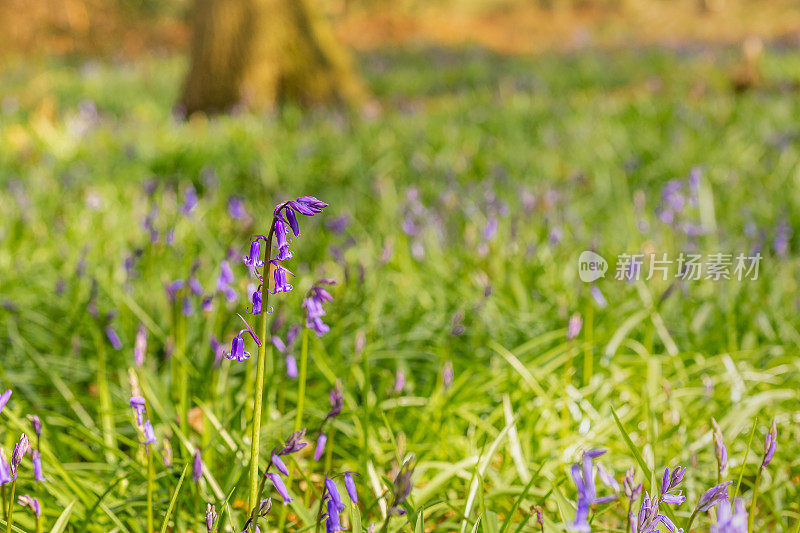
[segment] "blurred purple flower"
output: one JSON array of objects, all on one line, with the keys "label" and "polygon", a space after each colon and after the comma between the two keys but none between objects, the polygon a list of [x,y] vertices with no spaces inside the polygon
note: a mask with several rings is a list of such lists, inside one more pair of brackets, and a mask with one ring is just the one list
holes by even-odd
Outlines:
[{"label": "blurred purple flower", "polygon": [[314,460],[319,461],[324,453],[325,447],[327,441],[327,437],[324,432],[320,432],[316,444],[314,455]]},{"label": "blurred purple flower", "polygon": [[711,526],[710,533],[747,533],[748,529],[748,514],[742,500],[738,498],[734,501],[733,510],[729,501],[722,501],[717,508],[717,523]]},{"label": "blurred purple flower", "polygon": [[141,367],[144,363],[147,341],[148,332],[143,323],[140,323],[137,329],[134,345],[134,362],[137,367]]},{"label": "blurred purple flower", "polygon": [[576,312],[570,316],[568,324],[567,335],[567,340],[572,340],[576,338],[579,334],[581,330],[582,326],[582,319],[580,313]]},{"label": "blurred purple flower", "polygon": [[105,332],[112,346],[115,350],[119,350],[122,348],[122,344],[118,335],[114,329],[111,325],[110,325],[105,328]]},{"label": "blurred purple flower", "polygon": [[247,212],[244,206],[242,198],[237,196],[231,196],[228,200],[227,205],[228,213],[231,218],[240,220],[247,217]]},{"label": "blurred purple flower", "polygon": [[2,412],[10,398],[12,394],[12,390],[8,389],[1,395],[0,396],[0,413],[3,413]]},{"label": "blurred purple flower", "polygon": [[200,448],[196,448],[193,457],[192,474],[192,478],[195,483],[199,483],[200,480],[203,476],[203,464],[201,452]]},{"label": "blurred purple flower", "polygon": [[34,478],[36,482],[42,482],[46,481],[43,475],[43,472],[40,453],[38,449],[34,449],[31,454],[34,474]]},{"label": "blurred purple flower", "polygon": [[719,484],[706,491],[701,497],[697,505],[697,510],[701,512],[707,511],[721,502],[728,500],[728,495],[727,488],[733,481],[728,481]]},{"label": "blurred purple flower", "polygon": [[765,439],[764,454],[761,467],[762,469],[768,466],[772,459],[776,450],[777,438],[777,430],[776,421],[773,419],[770,430],[767,434]]}]

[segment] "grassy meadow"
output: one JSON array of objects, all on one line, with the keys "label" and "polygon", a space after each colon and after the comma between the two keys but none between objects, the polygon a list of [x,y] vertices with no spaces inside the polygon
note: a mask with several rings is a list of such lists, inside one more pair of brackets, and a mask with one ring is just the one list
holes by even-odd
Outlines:
[{"label": "grassy meadow", "polygon": [[[173,56],[123,63],[58,59],[9,63],[0,82],[0,389],[14,391],[0,418],[0,442],[7,458],[22,432],[37,441],[27,415],[39,415],[43,425],[39,446],[45,482],[34,482],[30,455],[18,467],[15,493],[38,497],[42,519],[16,505],[11,531],[145,532],[149,508],[157,531],[205,531],[206,503],[216,506],[215,531],[240,532],[246,525],[256,359],[215,361],[214,336],[228,350],[245,317],[256,330],[257,317],[245,314],[254,279],[242,263],[254,235],[267,233],[275,204],[308,194],[329,203],[322,213],[300,219],[301,236],[291,238],[295,257],[286,263],[294,290],[269,297],[269,331],[284,341],[293,325],[304,326],[303,294],[320,278],[334,278],[324,319],[331,331],[319,337],[305,328],[283,354],[269,347],[261,431],[261,472],[297,425],[298,404],[308,447],[287,457],[286,487],[295,500],[285,507],[269,482],[273,508],[260,522],[261,531],[319,531],[325,473],[356,472],[357,506],[346,500],[341,524],[351,531],[564,531],[574,522],[578,492],[569,468],[589,449],[607,450],[599,461],[619,484],[630,467],[646,492],[657,495],[664,467],[686,466],[682,505],[662,505],[662,512],[683,529],[703,492],[724,480],[753,517],[752,531],[796,531],[800,522],[800,394],[798,264],[800,117],[800,53],[790,48],[769,48],[763,60],[764,85],[738,94],[729,82],[737,51],[699,46],[503,57],[478,48],[418,48],[364,53],[359,60],[376,102],[360,116],[322,109],[180,120],[173,110],[186,64]],[[763,255],[757,280],[705,280],[615,280],[618,254],[755,253]],[[628,499],[621,488],[615,501],[590,506],[591,531],[627,531]],[[578,255],[593,249],[609,261],[607,276],[590,285],[578,279]],[[157,442],[145,448],[131,406],[132,382],[146,401]],[[694,196],[673,220],[664,221],[665,189],[673,179]],[[342,412],[326,421],[326,451],[315,461],[315,443],[338,382],[342,391]],[[727,451],[727,467],[719,473],[710,418],[718,421]],[[765,439],[773,418],[777,427],[777,452],[760,475]],[[307,354],[307,386],[287,375],[287,353],[299,361]],[[695,518],[692,531],[708,531],[719,517],[717,507]],[[223,260],[232,269],[231,300],[218,289]],[[164,288],[179,279],[200,282],[199,295],[182,286],[172,299]],[[144,363],[137,367],[133,352],[140,327],[147,332]],[[194,453],[202,449],[203,475],[193,480]],[[413,467],[408,496],[402,501],[402,475]],[[600,497],[615,490],[597,480]]]}]

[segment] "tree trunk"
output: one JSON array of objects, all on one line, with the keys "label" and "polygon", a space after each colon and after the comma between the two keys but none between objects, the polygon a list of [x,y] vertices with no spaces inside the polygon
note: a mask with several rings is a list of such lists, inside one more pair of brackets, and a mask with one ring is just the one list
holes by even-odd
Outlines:
[{"label": "tree trunk", "polygon": [[286,100],[305,105],[336,103],[355,105],[362,103],[366,96],[364,86],[354,72],[349,56],[336,40],[330,26],[322,15],[315,15],[307,0],[195,0],[190,69],[185,83],[181,104],[188,115],[198,111],[223,112],[239,104],[251,109],[270,109]]}]

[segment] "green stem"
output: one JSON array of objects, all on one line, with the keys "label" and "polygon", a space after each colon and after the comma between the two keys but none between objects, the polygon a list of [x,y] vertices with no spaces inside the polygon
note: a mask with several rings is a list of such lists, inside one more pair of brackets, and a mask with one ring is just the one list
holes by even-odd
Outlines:
[{"label": "green stem", "polygon": [[[256,379],[256,386],[254,394],[252,424],[250,474],[249,507],[255,518],[250,526],[251,531],[255,531],[257,524],[257,516],[255,516],[259,502],[259,462],[261,421],[268,343],[267,334],[269,299],[269,282],[271,247],[275,224],[274,217],[266,241],[266,248],[261,288],[262,300],[258,335],[260,344],[258,348]],[[270,359],[272,354],[270,349],[269,355]]]},{"label": "green stem", "polygon": [[763,468],[759,467],[753,490],[753,494],[748,520],[748,533],[752,533],[754,526],[755,514],[758,496],[760,482],[762,474]]},{"label": "green stem", "polygon": [[43,533],[43,528],[42,521],[40,518],[36,518],[35,523],[35,529],[36,533]]},{"label": "green stem", "polygon": [[177,356],[178,372],[179,424],[182,433],[188,437],[188,387],[189,383],[187,367],[186,352],[186,318],[181,311],[177,314],[178,329],[176,343],[176,353],[173,357]]},{"label": "green stem", "polygon": [[148,533],[154,533],[154,515],[153,511],[154,477],[153,450],[151,450],[149,445],[146,446],[147,462],[147,515]]},{"label": "green stem", "polygon": [[683,530],[687,533],[691,533],[691,527],[696,516],[699,510],[695,509],[688,520],[686,528]]},{"label": "green stem", "polygon": [[101,334],[97,330],[95,337],[98,358],[97,369],[97,380],[100,405],[100,414],[103,431],[103,442],[106,448],[105,453],[105,458],[108,463],[116,462],[112,450],[116,448],[115,437],[110,394],[108,384],[106,346]]},{"label": "green stem", "polygon": [[2,485],[1,489],[2,497],[2,508],[3,516],[4,520],[7,520],[7,506],[6,493],[6,489],[5,485]]},{"label": "green stem", "polygon": [[367,472],[369,456],[368,449],[369,447],[368,440],[370,412],[369,399],[369,394],[371,386],[370,381],[370,365],[367,348],[365,346],[362,352],[362,357],[364,384],[362,393],[363,419],[362,423],[363,431],[363,443],[362,452],[363,472]]},{"label": "green stem", "polygon": [[11,533],[12,531],[13,518],[14,500],[15,494],[16,478],[12,482],[10,490],[10,498],[8,502],[8,506],[7,521],[6,533]]}]

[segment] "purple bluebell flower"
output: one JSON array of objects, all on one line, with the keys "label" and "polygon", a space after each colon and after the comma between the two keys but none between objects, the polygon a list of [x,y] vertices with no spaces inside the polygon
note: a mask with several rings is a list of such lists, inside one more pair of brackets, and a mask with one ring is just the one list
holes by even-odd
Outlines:
[{"label": "purple bluebell flower", "polygon": [[606,503],[616,499],[616,495],[597,497],[593,460],[605,453],[603,450],[591,450],[584,453],[582,457],[581,464],[573,464],[571,468],[571,474],[578,490],[578,497],[576,515],[575,520],[569,525],[573,531],[586,532],[590,531],[590,527],[588,523],[588,516],[590,508],[593,504],[600,503]]},{"label": "purple bluebell flower", "polygon": [[137,425],[141,426],[143,422],[143,419],[146,413],[146,403],[144,398],[140,396],[132,396],[129,403],[131,407],[135,412],[137,421]]},{"label": "purple bluebell flower", "polygon": [[250,252],[249,255],[244,257],[243,261],[245,265],[251,268],[255,268],[263,266],[264,262],[260,257],[261,251],[260,236],[251,242]]},{"label": "purple bluebell flower", "polygon": [[765,440],[764,453],[761,468],[768,466],[772,459],[776,450],[777,438],[777,430],[776,421],[773,419],[770,430],[767,434]]},{"label": "purple bluebell flower", "polygon": [[284,444],[284,447],[277,454],[282,456],[298,452],[308,444],[303,441],[306,431],[305,429],[301,429],[288,437]]},{"label": "purple bluebell flower", "polygon": [[22,507],[28,507],[34,515],[37,521],[41,518],[41,507],[39,502],[37,498],[32,497],[29,495],[21,495],[18,499],[18,504]]},{"label": "purple bluebell flower", "polygon": [[198,203],[198,199],[196,191],[193,185],[189,183],[184,189],[183,199],[183,204],[181,208],[181,212],[185,215],[191,214],[190,213]]},{"label": "purple bluebell flower", "polygon": [[314,449],[314,460],[318,461],[322,459],[322,455],[325,451],[325,443],[328,442],[328,436],[324,433],[320,431],[319,435],[317,438],[317,445]]},{"label": "purple bluebell flower", "polygon": [[259,315],[262,311],[262,294],[260,290],[256,290],[252,293],[251,300],[252,304],[252,308],[249,314]]},{"label": "purple bluebell flower", "polygon": [[341,512],[345,507],[343,503],[337,487],[335,483],[332,479],[326,477],[324,482],[328,493],[331,499],[334,503],[338,511]]},{"label": "purple bluebell flower", "polygon": [[449,389],[452,385],[454,380],[454,370],[453,365],[451,361],[446,361],[443,367],[442,374],[442,378],[443,386],[445,390]]},{"label": "purple bluebell flower", "polygon": [[335,284],[335,281],[327,279],[321,279],[311,287],[307,295],[303,301],[303,307],[306,311],[306,327],[313,329],[319,337],[331,330],[321,319],[325,314],[323,303],[332,301],[332,296],[321,286],[327,284]]},{"label": "purple bluebell flower", "polygon": [[110,325],[105,328],[105,332],[112,346],[115,350],[119,350],[123,347],[119,337],[113,327]]},{"label": "purple bluebell flower", "polygon": [[202,299],[201,306],[202,311],[206,313],[210,313],[213,309],[213,296],[207,296]]},{"label": "purple bluebell flower", "polygon": [[728,481],[719,484],[706,491],[701,497],[697,505],[697,510],[701,512],[707,511],[721,502],[728,500],[728,494],[727,490],[732,481]]},{"label": "purple bluebell flower", "polygon": [[292,291],[293,286],[287,283],[286,272],[288,271],[276,260],[270,260],[274,267],[273,271],[274,283],[274,290],[271,294],[275,294]]},{"label": "purple bluebell flower", "polygon": [[729,501],[722,501],[717,508],[717,523],[711,526],[710,533],[747,533],[748,529],[748,514],[742,500],[738,498],[734,501],[733,509]]},{"label": "purple bluebell flower", "polygon": [[353,504],[357,504],[358,500],[356,488],[352,473],[347,471],[344,475],[344,482],[348,495],[350,499]]},{"label": "purple bluebell flower", "polygon": [[398,368],[396,372],[394,385],[393,390],[394,394],[401,394],[405,388],[406,380],[406,375],[402,368]]},{"label": "purple bluebell flower", "polygon": [[416,463],[414,456],[404,461],[393,482],[392,487],[392,499],[389,506],[388,515],[403,515],[406,511],[402,507],[411,491],[412,487],[411,479],[413,475]]},{"label": "purple bluebell flower", "polygon": [[185,297],[182,302],[182,313],[186,316],[191,316],[193,313],[194,308],[190,299]]},{"label": "purple bluebell flower", "polygon": [[600,308],[603,309],[607,307],[608,303],[600,289],[595,285],[590,288],[590,293],[592,297]]},{"label": "purple bluebell flower", "polygon": [[43,482],[46,480],[44,479],[40,453],[38,449],[33,449],[31,454],[34,474],[34,478],[36,482]]},{"label": "purple bluebell flower", "polygon": [[624,493],[631,503],[636,501],[641,493],[642,489],[642,484],[635,485],[635,472],[633,468],[629,468],[626,472],[626,474],[623,480],[623,485]]},{"label": "purple bluebell flower", "polygon": [[568,324],[567,336],[568,340],[572,340],[576,338],[580,332],[582,327],[582,319],[580,314],[577,312],[570,316]]},{"label": "purple bluebell flower", "polygon": [[200,448],[196,448],[193,457],[192,478],[195,483],[199,483],[200,480],[203,476],[203,464],[201,452]]},{"label": "purple bluebell flower", "polygon": [[333,499],[329,499],[327,503],[327,512],[326,529],[326,533],[331,532],[331,533],[341,531],[342,529],[340,523],[339,515],[340,509],[337,509],[337,504]]},{"label": "purple bluebell flower", "polygon": [[685,501],[686,497],[682,495],[682,491],[676,488],[682,482],[686,469],[678,466],[673,469],[671,475],[669,467],[665,469],[660,486],[661,501],[665,503],[679,505]]},{"label": "purple bluebell flower", "polygon": [[289,242],[287,238],[287,229],[283,220],[280,216],[276,216],[274,227],[274,231],[278,252],[276,259],[279,261],[283,261],[291,259],[295,254],[289,249]]},{"label": "purple bluebell flower", "polygon": [[334,388],[330,391],[329,395],[329,399],[331,407],[329,411],[326,416],[326,420],[332,419],[336,417],[340,414],[343,407],[343,392],[341,387],[341,383],[337,381]]},{"label": "purple bluebell flower", "polygon": [[604,465],[598,461],[596,467],[597,465],[597,476],[605,486],[613,490],[615,493],[620,491],[621,487],[617,481],[610,472],[606,469]]},{"label": "purple bluebell flower", "polygon": [[12,453],[11,464],[12,470],[15,471],[22,461],[23,457],[27,454],[30,449],[29,441],[27,435],[23,433],[20,437],[18,441],[15,445]]},{"label": "purple bluebell flower", "polygon": [[241,197],[235,196],[231,196],[228,200],[227,205],[228,213],[231,218],[240,220],[247,218],[247,212],[245,208]]},{"label": "purple bluebell flower", "polygon": [[36,415],[28,415],[27,417],[31,423],[31,424],[38,439],[41,437],[42,427],[42,423],[40,418]]},{"label": "purple bluebell flower", "polygon": [[276,467],[276,469],[284,475],[288,476],[289,474],[288,470],[284,463],[278,454],[273,453],[271,459],[272,464]]},{"label": "purple bluebell flower", "polygon": [[0,485],[4,485],[12,482],[16,478],[16,474],[11,468],[9,464],[6,460],[5,454],[5,450],[0,448]]},{"label": "purple bluebell flower", "polygon": [[293,354],[288,354],[285,356],[286,366],[286,374],[288,378],[292,379],[296,379],[298,376],[298,372],[297,363],[295,358]]},{"label": "purple bluebell flower", "polygon": [[156,442],[156,438],[154,430],[150,420],[146,419],[142,427],[144,436],[144,444],[148,445]]},{"label": "purple bluebell flower", "polygon": [[341,234],[345,232],[349,224],[349,220],[346,214],[326,221],[325,226],[327,229],[337,234]]},{"label": "purple bluebell flower", "polygon": [[260,501],[258,511],[258,515],[262,517],[267,515],[270,511],[272,507],[272,498],[265,498]]},{"label": "purple bluebell flower", "polygon": [[214,358],[213,367],[218,368],[221,362],[224,357],[224,347],[213,334],[210,338],[210,345],[211,349],[214,354]]},{"label": "purple bluebell flower", "polygon": [[176,298],[178,291],[184,287],[185,283],[182,279],[178,279],[173,281],[165,286],[165,290],[168,296],[169,302],[174,302]]},{"label": "purple bluebell flower", "polygon": [[144,363],[147,341],[148,332],[144,324],[140,323],[137,330],[134,345],[134,362],[137,367],[141,367]]},{"label": "purple bluebell flower", "polygon": [[12,390],[8,389],[1,395],[0,396],[0,413],[3,413],[2,412],[10,398],[12,394]]},{"label": "purple bluebell flower", "polygon": [[203,295],[203,289],[202,285],[195,275],[194,275],[189,278],[188,284],[190,289],[194,295],[199,297]]},{"label": "purple bluebell flower", "polygon": [[483,233],[483,237],[485,241],[490,241],[496,236],[498,227],[498,220],[495,216],[491,216],[488,220]]},{"label": "purple bluebell flower", "polygon": [[313,216],[314,214],[322,212],[323,208],[328,206],[328,204],[317,199],[317,198],[310,196],[303,196],[294,201],[290,201],[286,203],[299,213],[308,216]]},{"label": "purple bluebell flower", "polygon": [[246,360],[250,358],[251,356],[250,352],[246,351],[244,348],[244,339],[239,334],[233,338],[231,345],[231,351],[228,353],[223,353],[225,359],[234,360],[241,362]]},{"label": "purple bluebell flower", "polygon": [[787,254],[789,246],[789,242],[791,235],[791,228],[785,219],[778,224],[773,244],[774,249],[777,255],[784,256]]},{"label": "purple bluebell flower", "polygon": [[285,505],[294,500],[289,494],[284,484],[282,479],[279,474],[275,473],[266,473],[265,475],[269,478],[276,490],[282,498]]},{"label": "purple bluebell flower", "polygon": [[217,515],[214,505],[208,503],[207,505],[205,519],[205,523],[208,533],[212,532],[218,516]]}]

